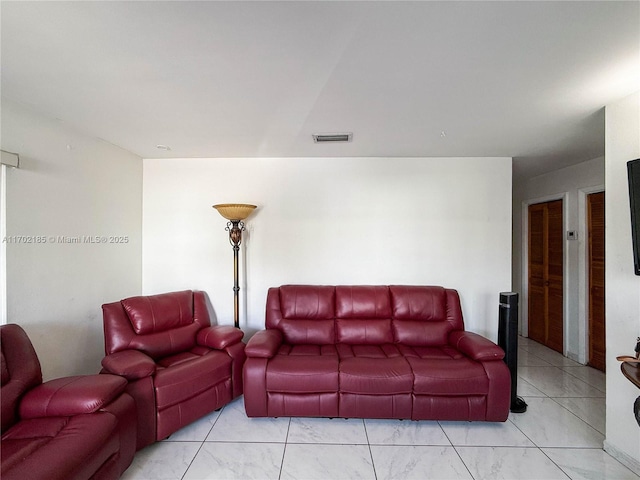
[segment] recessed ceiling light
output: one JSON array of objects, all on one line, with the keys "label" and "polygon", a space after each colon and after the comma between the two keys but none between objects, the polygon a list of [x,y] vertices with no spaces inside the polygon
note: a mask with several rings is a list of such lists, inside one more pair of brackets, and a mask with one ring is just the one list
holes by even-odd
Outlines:
[{"label": "recessed ceiling light", "polygon": [[321,143],[342,142],[348,142],[352,141],[353,133],[330,133],[326,134],[312,134],[315,143]]},{"label": "recessed ceiling light", "polygon": [[166,151],[170,151],[171,149],[170,147],[166,145],[159,144],[155,146],[157,149]]}]

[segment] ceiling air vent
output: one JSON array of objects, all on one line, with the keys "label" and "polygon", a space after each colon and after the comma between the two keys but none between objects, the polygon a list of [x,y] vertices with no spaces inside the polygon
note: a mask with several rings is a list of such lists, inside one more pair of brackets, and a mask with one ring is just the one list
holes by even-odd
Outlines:
[{"label": "ceiling air vent", "polygon": [[331,133],[329,134],[312,134],[315,143],[325,143],[346,142],[351,142],[353,133]]}]

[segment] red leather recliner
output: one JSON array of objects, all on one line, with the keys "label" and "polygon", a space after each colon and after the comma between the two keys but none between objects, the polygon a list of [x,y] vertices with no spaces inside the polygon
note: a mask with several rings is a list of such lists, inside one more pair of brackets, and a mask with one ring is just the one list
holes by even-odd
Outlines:
[{"label": "red leather recliner", "polygon": [[133,461],[136,443],[136,411],[133,399],[125,393],[126,381],[120,377],[111,375],[92,375],[65,377],[42,383],[41,367],[35,351],[24,330],[19,325],[9,324],[0,327],[1,360],[1,479],[6,480],[59,480],[117,479]]},{"label": "red leather recliner", "polygon": [[211,326],[204,293],[187,290],[148,296],[138,296],[103,305],[103,315],[106,357],[102,360],[103,372],[121,375],[129,381],[126,391],[135,399],[138,413],[138,449],[167,437],[177,430],[212,411],[220,408],[242,393],[242,368],[245,360],[243,332],[231,326]]},{"label": "red leather recliner", "polygon": [[338,286],[286,285],[268,290],[265,329],[256,333],[249,341],[246,348],[247,358],[244,369],[244,399],[246,412],[249,417],[303,416],[448,420],[504,421],[508,418],[510,399],[510,373],[503,359],[504,351],[488,339],[465,330],[458,294],[455,290],[434,286]]}]

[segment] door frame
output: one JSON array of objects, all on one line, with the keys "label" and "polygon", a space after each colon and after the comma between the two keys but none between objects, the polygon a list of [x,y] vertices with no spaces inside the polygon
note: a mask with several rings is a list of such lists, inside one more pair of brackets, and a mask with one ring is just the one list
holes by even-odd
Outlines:
[{"label": "door frame", "polygon": [[7,244],[5,241],[7,234],[6,225],[7,201],[7,166],[0,163],[0,253],[0,325],[8,323],[7,288]]},{"label": "door frame", "polygon": [[578,274],[578,313],[579,343],[578,359],[579,363],[586,365],[588,358],[589,332],[589,321],[588,300],[589,296],[588,243],[588,236],[587,199],[588,195],[605,191],[604,185],[597,185],[578,189],[578,227],[579,241]]},{"label": "door frame", "polygon": [[563,236],[564,240],[563,249],[563,355],[567,354],[568,324],[569,313],[568,308],[568,282],[569,276],[567,256],[568,252],[566,234],[568,227],[568,192],[560,193],[537,198],[524,200],[521,205],[522,213],[522,231],[521,246],[522,250],[521,263],[521,292],[522,292],[520,305],[521,327],[521,334],[528,338],[528,260],[529,250],[528,246],[529,234],[529,226],[528,209],[530,205],[558,200],[562,200],[563,204]]}]

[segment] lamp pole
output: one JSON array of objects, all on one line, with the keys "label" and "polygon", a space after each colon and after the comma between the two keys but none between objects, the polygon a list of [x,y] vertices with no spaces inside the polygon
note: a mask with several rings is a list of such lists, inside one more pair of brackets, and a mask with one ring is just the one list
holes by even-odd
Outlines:
[{"label": "lamp pole", "polygon": [[229,232],[229,241],[233,249],[233,268],[234,284],[233,288],[234,296],[234,326],[239,329],[239,290],[240,292],[238,261],[240,246],[242,239],[242,233],[245,229],[244,219],[248,217],[256,207],[255,205],[243,204],[219,204],[213,206],[222,216],[228,220],[225,230]]},{"label": "lamp pole", "polygon": [[229,231],[229,240],[233,250],[233,268],[234,284],[233,288],[234,296],[234,326],[239,329],[239,293],[240,289],[239,284],[239,278],[238,261],[240,246],[242,238],[242,233],[245,229],[244,221],[236,220],[228,221],[226,229]]}]

